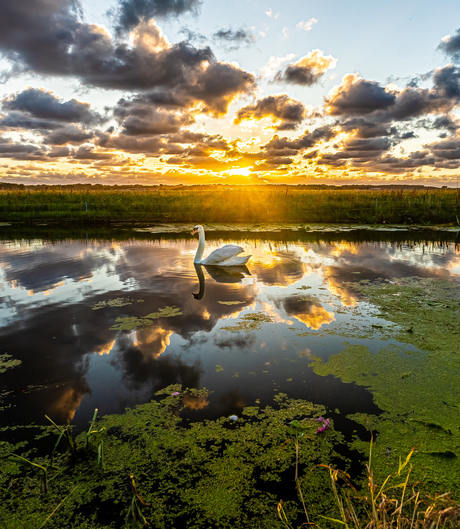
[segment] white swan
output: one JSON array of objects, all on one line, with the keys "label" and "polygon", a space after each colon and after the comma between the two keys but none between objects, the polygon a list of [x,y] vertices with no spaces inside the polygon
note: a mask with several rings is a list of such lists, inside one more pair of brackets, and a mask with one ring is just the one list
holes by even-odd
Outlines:
[{"label": "white swan", "polygon": [[236,245],[227,245],[215,250],[206,258],[202,260],[205,244],[205,233],[202,225],[197,225],[193,228],[192,235],[198,232],[199,238],[199,242],[196,254],[194,259],[194,263],[198,264],[220,266],[240,266],[245,264],[251,256],[238,256],[245,250],[241,247]]}]

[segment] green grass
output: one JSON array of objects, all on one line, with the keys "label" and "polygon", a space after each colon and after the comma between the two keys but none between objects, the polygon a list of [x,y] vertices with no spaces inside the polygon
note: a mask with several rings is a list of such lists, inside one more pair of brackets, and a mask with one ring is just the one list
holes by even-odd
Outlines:
[{"label": "green grass", "polygon": [[460,223],[460,192],[455,189],[393,189],[385,190],[336,188],[319,190],[292,186],[252,186],[246,187],[197,186],[188,188],[144,188],[133,190],[110,188],[41,188],[0,190],[0,221],[5,222],[67,221],[83,223],[123,221],[152,222],[188,222],[192,223],[239,222],[362,223],[379,224],[385,223],[420,224]]}]

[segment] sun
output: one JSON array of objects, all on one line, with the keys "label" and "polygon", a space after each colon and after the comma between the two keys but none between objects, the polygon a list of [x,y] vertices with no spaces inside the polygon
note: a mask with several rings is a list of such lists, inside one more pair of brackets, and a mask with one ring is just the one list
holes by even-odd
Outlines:
[{"label": "sun", "polygon": [[246,177],[251,175],[251,167],[247,167],[243,168],[237,168],[226,171],[226,173],[227,173],[231,176],[237,175]]}]

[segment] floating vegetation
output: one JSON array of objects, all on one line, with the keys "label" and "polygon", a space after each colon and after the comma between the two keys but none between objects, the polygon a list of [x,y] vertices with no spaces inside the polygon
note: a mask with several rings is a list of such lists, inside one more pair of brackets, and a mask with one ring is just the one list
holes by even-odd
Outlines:
[{"label": "floating vegetation", "polygon": [[243,304],[246,302],[242,301],[218,301],[219,304],[224,305],[236,305]]},{"label": "floating vegetation", "polygon": [[216,372],[220,372],[224,371],[224,368],[220,365],[216,365],[216,369],[215,370]]},{"label": "floating vegetation", "polygon": [[234,332],[242,331],[246,331],[246,332],[258,330],[260,329],[263,323],[273,323],[273,318],[262,311],[257,313],[252,313],[244,315],[234,326],[230,326],[222,327],[223,330]]},{"label": "floating vegetation", "polygon": [[[372,394],[376,405],[383,411],[378,417],[365,416],[353,418],[358,422],[379,432],[375,442],[377,454],[384,454],[387,447],[391,447],[393,453],[400,455],[407,452],[416,444],[414,476],[426,482],[434,483],[447,490],[458,490],[457,476],[460,472],[460,430],[458,426],[458,405],[460,401],[460,388],[458,384],[458,374],[460,370],[460,358],[458,354],[460,310],[460,285],[455,281],[420,278],[394,279],[391,283],[348,283],[351,287],[366,297],[374,307],[375,314],[386,319],[393,328],[390,336],[393,343],[388,343],[375,352],[363,344],[344,343],[344,348],[326,362],[316,359],[311,364],[316,373],[324,376],[332,375],[348,383],[353,383],[367,387]],[[376,472],[388,472],[388,464],[383,456]],[[355,334],[355,338],[364,338],[368,334],[366,329]],[[448,453],[456,454],[454,459],[432,455]],[[388,333],[389,329],[381,329],[374,324],[373,332]]]},{"label": "floating vegetation", "polygon": [[172,306],[166,306],[157,312],[153,312],[145,316],[141,317],[132,316],[116,318],[116,324],[110,327],[111,330],[131,331],[141,327],[145,327],[153,324],[154,320],[161,318],[167,318],[182,315],[183,313],[178,307]]},{"label": "floating vegetation", "polygon": [[21,360],[15,359],[14,360],[13,356],[7,353],[2,353],[4,354],[0,354],[0,374],[4,373],[5,372],[10,369],[17,367],[22,364]]},{"label": "floating vegetation", "polygon": [[108,307],[121,307],[133,304],[135,302],[142,302],[145,300],[135,300],[128,298],[119,297],[106,301],[101,301],[97,303],[92,306],[92,310],[99,310]]},{"label": "floating vegetation", "polygon": [[[235,415],[226,414],[217,420],[183,424],[179,414],[184,407],[182,394],[205,398],[206,391],[186,390],[178,384],[159,391],[153,401],[130,410],[124,414],[105,417],[92,426],[97,432],[87,445],[87,432],[74,439],[77,452],[56,452],[51,466],[49,457],[31,456],[25,447],[0,444],[0,457],[4,458],[0,477],[0,526],[9,529],[24,529],[38,526],[45,521],[48,528],[121,529],[138,525],[161,529],[176,527],[227,529],[274,529],[280,527],[276,512],[276,504],[281,499],[290,521],[302,523],[302,508],[295,495],[285,487],[286,480],[293,483],[295,469],[299,468],[299,483],[303,496],[308,499],[310,516],[317,521],[323,512],[338,518],[339,511],[330,492],[329,477],[323,472],[307,473],[315,466],[328,464],[333,460],[347,471],[347,461],[333,449],[343,441],[343,437],[331,427],[320,437],[314,434],[317,427],[314,418],[325,414],[325,408],[300,400],[287,399],[286,394],[275,397],[276,408],[246,407]],[[296,445],[286,442],[292,435],[292,420],[302,425],[302,436],[297,436]],[[41,492],[43,478],[41,468],[49,469],[48,493]],[[56,437],[49,433],[41,442],[48,441],[50,454],[56,443]],[[99,448],[102,441],[103,467],[98,466]],[[28,458],[29,465],[21,465],[19,457]]]}]

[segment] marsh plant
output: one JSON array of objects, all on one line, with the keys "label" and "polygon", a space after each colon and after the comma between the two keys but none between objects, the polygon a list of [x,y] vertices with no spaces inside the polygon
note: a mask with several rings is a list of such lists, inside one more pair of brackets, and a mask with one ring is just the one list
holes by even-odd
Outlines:
[{"label": "marsh plant", "polygon": [[55,186],[51,188],[32,188],[0,191],[0,222],[45,220],[50,221],[67,220],[73,223],[116,220],[121,221],[218,223],[223,222],[294,222],[323,223],[346,222],[423,224],[440,223],[457,223],[460,212],[459,190],[455,189],[362,189],[293,186],[258,185],[254,186],[216,186],[144,188],[126,190],[100,186],[96,188],[87,187]]}]

